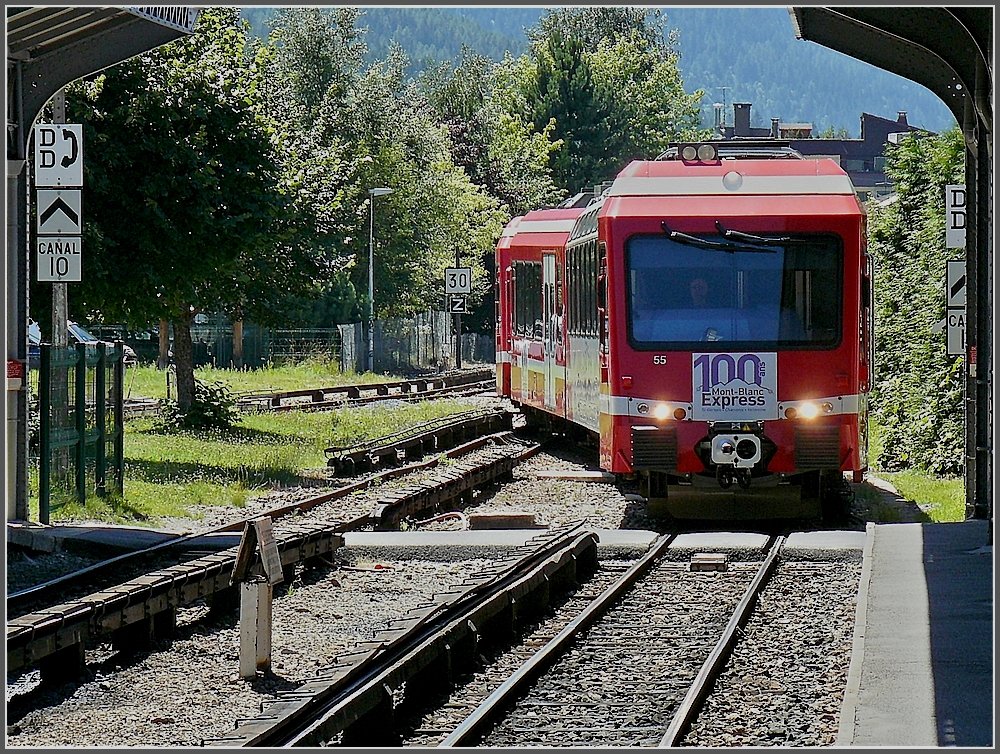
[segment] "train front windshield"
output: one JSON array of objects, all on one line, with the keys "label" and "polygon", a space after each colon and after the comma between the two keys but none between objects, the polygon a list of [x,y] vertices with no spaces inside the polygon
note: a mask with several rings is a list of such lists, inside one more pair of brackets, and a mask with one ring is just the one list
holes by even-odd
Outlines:
[{"label": "train front windshield", "polygon": [[630,342],[638,349],[666,348],[680,350],[832,348],[838,344],[841,318],[843,252],[839,237],[824,235],[783,236],[781,245],[744,244],[713,236],[696,237],[727,248],[708,248],[672,240],[666,235],[634,237],[628,241],[626,251]]}]

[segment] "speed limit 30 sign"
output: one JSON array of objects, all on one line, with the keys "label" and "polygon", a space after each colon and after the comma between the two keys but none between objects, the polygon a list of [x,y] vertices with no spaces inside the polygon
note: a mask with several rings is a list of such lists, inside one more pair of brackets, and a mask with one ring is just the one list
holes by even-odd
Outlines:
[{"label": "speed limit 30 sign", "polygon": [[446,268],[445,273],[445,294],[468,294],[472,292],[472,273],[471,268]]}]

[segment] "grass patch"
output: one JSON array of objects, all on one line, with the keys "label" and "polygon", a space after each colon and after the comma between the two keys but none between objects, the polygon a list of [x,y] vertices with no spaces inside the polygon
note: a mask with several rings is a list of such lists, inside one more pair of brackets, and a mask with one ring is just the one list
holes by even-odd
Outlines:
[{"label": "grass patch", "polygon": [[[239,425],[230,430],[192,431],[166,431],[155,419],[143,418],[126,423],[125,452],[125,488],[123,498],[88,496],[86,507],[79,505],[71,495],[53,492],[51,521],[97,520],[121,524],[154,523],[168,517],[197,517],[196,506],[243,507],[249,499],[278,487],[301,484],[303,471],[326,466],[325,447],[347,446],[395,432],[415,424],[470,409],[469,405],[456,401],[435,401],[411,404],[395,403],[391,406],[376,404],[334,412],[313,412],[297,411],[242,415]],[[32,498],[37,509],[37,495]]]},{"label": "grass patch", "polygon": [[965,520],[965,499],[964,480],[960,478],[936,478],[914,471],[879,472],[879,476],[890,482],[904,498],[917,504],[932,521],[937,523],[948,522],[960,522]]},{"label": "grass patch", "polygon": [[[917,504],[933,522],[959,522],[965,520],[965,500],[964,479],[956,477],[940,477],[915,469],[897,472],[877,471],[878,476],[890,482],[905,499]],[[870,417],[869,426],[869,464],[874,469],[879,469],[879,461],[884,445],[884,428]]]},{"label": "grass patch", "polygon": [[[368,373],[341,372],[337,363],[316,357],[295,364],[244,370],[220,369],[208,366],[195,369],[196,378],[209,382],[222,382],[233,392],[273,392],[337,386],[345,384],[367,384],[399,379],[392,376]],[[150,364],[129,367],[125,376],[125,387],[126,397],[133,398],[143,397],[161,399],[166,397],[166,387],[167,373]]]},{"label": "grass patch", "polygon": [[902,513],[899,508],[885,501],[882,491],[866,482],[855,486],[855,503],[863,509],[865,519],[877,523],[894,523],[903,521]]}]

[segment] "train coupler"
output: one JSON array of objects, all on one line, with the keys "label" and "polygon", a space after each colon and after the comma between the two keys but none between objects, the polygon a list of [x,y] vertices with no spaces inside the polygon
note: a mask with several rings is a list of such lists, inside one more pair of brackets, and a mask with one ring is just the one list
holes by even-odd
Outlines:
[{"label": "train coupler", "polygon": [[716,476],[719,486],[723,489],[727,489],[735,483],[743,490],[749,489],[751,485],[751,472],[749,468],[736,468],[732,466],[726,466],[720,465],[716,467]]}]

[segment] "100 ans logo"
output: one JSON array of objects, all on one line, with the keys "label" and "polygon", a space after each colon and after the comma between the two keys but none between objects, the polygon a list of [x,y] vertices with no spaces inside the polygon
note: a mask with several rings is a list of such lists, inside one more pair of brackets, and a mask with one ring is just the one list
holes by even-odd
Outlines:
[{"label": "100 ans logo", "polygon": [[[696,383],[701,385],[703,389],[709,389],[715,386],[738,380],[748,384],[762,385],[766,374],[766,368],[764,362],[755,354],[744,354],[737,359],[728,354],[703,354],[694,359],[693,368],[696,373]],[[697,374],[697,370],[701,370],[700,381]]]}]

